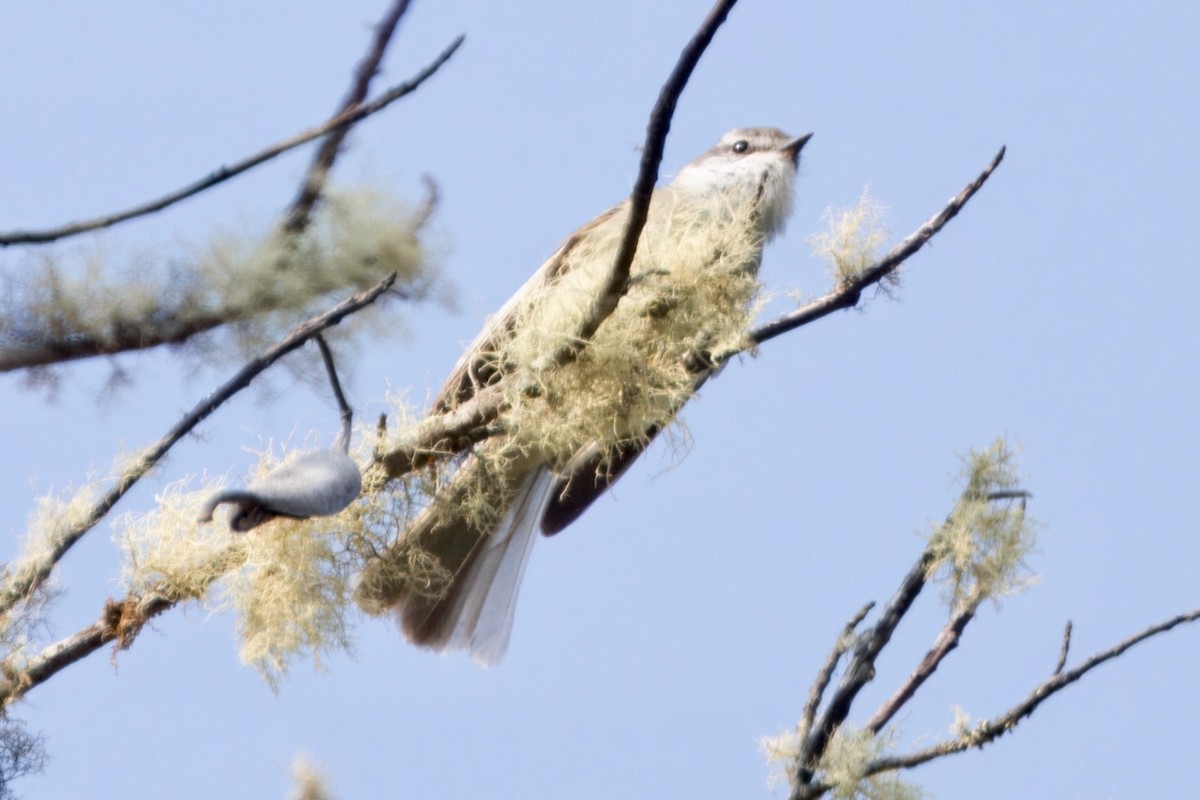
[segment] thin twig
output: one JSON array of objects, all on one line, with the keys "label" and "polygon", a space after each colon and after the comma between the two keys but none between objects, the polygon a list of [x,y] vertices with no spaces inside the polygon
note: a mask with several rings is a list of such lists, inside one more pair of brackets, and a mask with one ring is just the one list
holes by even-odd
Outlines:
[{"label": "thin twig", "polygon": [[630,196],[629,218],[610,273],[591,315],[579,329],[577,343],[563,353],[556,354],[556,360],[562,361],[574,357],[615,310],[628,288],[629,275],[639,239],[647,219],[650,204],[672,119],[678,100],[701,57],[737,0],[718,0],[681,54],[674,68],[661,89],[649,120],[637,178]]},{"label": "thin twig", "polygon": [[981,597],[970,603],[961,611],[953,615],[936,638],[933,645],[907,679],[881,706],[866,724],[865,728],[877,735],[920,687],[937,669],[946,656],[957,647],[965,627],[973,620],[983,598]]},{"label": "thin twig", "polygon": [[[315,154],[302,182],[299,193],[289,208],[283,229],[291,233],[300,233],[307,227],[313,209],[320,198],[330,172],[339,154],[341,147],[353,124],[345,124],[330,131]],[[358,106],[366,99],[370,84],[379,70],[379,66],[398,25],[409,5],[409,0],[396,0],[376,27],[376,32],[370,48],[354,71],[354,79],[336,114],[342,114]]]},{"label": "thin twig", "polygon": [[398,478],[428,464],[436,458],[455,454],[500,432],[497,421],[508,405],[503,386],[495,385],[479,390],[468,400],[446,412],[426,416],[386,450],[377,454],[375,461],[389,479]]},{"label": "thin twig", "polygon": [[929,568],[935,558],[928,546],[906,576],[874,625],[860,636],[841,680],[819,721],[809,728],[796,759],[796,773],[790,798],[795,799],[809,796],[816,765],[824,754],[833,735],[848,716],[852,705],[858,693],[875,675],[874,662],[925,585]]},{"label": "thin twig", "polygon": [[842,309],[856,307],[864,290],[883,281],[894,273],[906,259],[918,251],[951,220],[983,185],[1002,161],[1007,148],[1002,147],[980,175],[951,200],[943,210],[928,220],[881,259],[851,280],[840,285],[827,294],[781,317],[754,330],[749,336],[750,346],[755,346]]},{"label": "thin twig", "polygon": [[1074,669],[1064,672],[1057,672],[1037,686],[1020,702],[1001,715],[974,728],[962,737],[911,754],[877,759],[866,768],[865,775],[872,775],[891,770],[911,768],[943,756],[983,746],[1009,731],[1035,711],[1042,702],[1081,678],[1093,669],[1119,656],[1132,647],[1148,639],[1171,630],[1179,625],[1200,620],[1200,608],[1147,628],[1106,650],[1091,657]]},{"label": "thin twig", "polygon": [[160,211],[185,199],[192,197],[289,151],[328,134],[339,127],[350,126],[382,110],[397,100],[413,92],[435,73],[461,46],[465,37],[460,35],[430,64],[410,79],[394,86],[369,103],[345,111],[318,126],[296,134],[230,165],[223,165],[208,175],[182,188],[158,198],[122,211],[95,218],[69,223],[55,228],[36,230],[20,230],[0,233],[0,247],[21,244],[41,244],[113,226],[120,223]]},{"label": "thin twig", "polygon": [[1065,625],[1060,653],[1053,674],[1058,675],[1061,673],[1065,666],[1069,653],[1072,631],[1072,623],[1069,619]]},{"label": "thin twig", "polygon": [[804,732],[811,731],[821,700],[841,657],[851,645],[854,631],[875,605],[874,600],[865,605],[848,621],[813,683],[800,721],[799,730]]},{"label": "thin twig", "polygon": [[341,429],[336,446],[344,452],[348,452],[352,431],[353,412],[347,401],[338,376],[332,351],[322,334],[318,333],[312,336],[320,351],[333,392],[340,411],[341,423]]},{"label": "thin twig", "polygon": [[113,485],[93,506],[81,522],[71,529],[55,536],[44,555],[26,561],[20,569],[6,581],[0,596],[0,616],[9,613],[16,604],[27,598],[50,574],[53,568],[73,545],[110,511],[123,496],[166,455],[171,448],[225,402],[250,384],[252,380],[285,355],[300,347],[310,338],[373,302],[391,286],[397,276],[393,273],[373,287],[358,293],[329,310],[304,322],[278,343],[264,351],[241,368],[233,377],[194,407],[160,440],[142,453],[120,476]]}]

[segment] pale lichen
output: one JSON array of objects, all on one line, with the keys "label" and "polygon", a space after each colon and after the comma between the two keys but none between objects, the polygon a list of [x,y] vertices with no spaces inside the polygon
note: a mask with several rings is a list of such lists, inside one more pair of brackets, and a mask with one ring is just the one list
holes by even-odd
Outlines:
[{"label": "pale lichen", "polygon": [[828,208],[823,215],[829,226],[826,232],[811,235],[808,240],[813,252],[825,261],[832,280],[839,286],[852,283],[877,261],[879,250],[889,238],[889,231],[882,221],[886,214],[886,210],[865,187],[859,199],[853,207],[836,212]]},{"label": "pale lichen", "polygon": [[[88,342],[85,352],[118,352],[146,341],[178,344],[189,341],[189,352],[211,360],[228,358],[229,343],[238,357],[278,338],[301,318],[329,304],[330,297],[374,285],[394,271],[398,276],[392,292],[413,300],[427,297],[435,287],[436,274],[421,236],[429,214],[372,187],[349,190],[329,189],[306,231],[298,235],[274,230],[264,235],[241,232],[217,233],[182,254],[120,253],[114,246],[40,251],[29,256],[31,264],[9,277],[0,305],[0,364],[23,366],[54,362],[56,350]],[[373,315],[359,313],[342,325],[339,334],[368,323]],[[227,326],[229,337],[201,336]],[[385,329],[398,328],[393,318]]]},{"label": "pale lichen", "polygon": [[1023,590],[1034,581],[1025,560],[1036,546],[1036,525],[1026,517],[1024,500],[1020,491],[1014,452],[1003,439],[998,439],[985,450],[971,450],[964,459],[963,477],[966,485],[948,519],[932,532],[929,545],[934,557],[928,573],[945,585],[944,598],[953,614],[972,609],[988,599],[998,603],[1003,597]]}]

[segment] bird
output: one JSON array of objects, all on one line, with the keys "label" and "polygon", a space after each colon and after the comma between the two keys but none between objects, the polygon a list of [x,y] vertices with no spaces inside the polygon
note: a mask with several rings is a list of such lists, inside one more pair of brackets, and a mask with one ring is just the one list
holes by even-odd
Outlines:
[{"label": "bird", "polygon": [[782,231],[790,214],[800,154],[812,133],[793,137],[774,127],[733,129],[653,193],[624,296],[589,338],[582,335],[608,281],[629,216],[629,199],[609,209],[571,234],[488,323],[461,357],[432,406],[431,413],[450,413],[485,388],[499,388],[506,400],[498,434],[475,446],[391,546],[365,564],[355,589],[356,601],[371,614],[394,613],[407,640],[441,654],[464,649],[482,666],[497,664],[507,651],[521,579],[537,532],[552,536],[570,525],[627,470],[711,373],[696,363],[713,364],[745,347],[764,245]]}]

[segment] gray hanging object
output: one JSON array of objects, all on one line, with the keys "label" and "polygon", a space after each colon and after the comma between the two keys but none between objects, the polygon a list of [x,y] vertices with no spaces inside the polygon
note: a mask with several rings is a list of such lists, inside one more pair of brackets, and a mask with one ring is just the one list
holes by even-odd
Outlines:
[{"label": "gray hanging object", "polygon": [[358,495],[361,489],[361,475],[357,464],[344,452],[334,449],[307,452],[273,470],[263,477],[254,481],[245,490],[229,490],[216,494],[205,505],[200,522],[211,522],[216,507],[227,502],[235,506],[229,520],[230,530],[246,532],[277,517],[300,519],[336,514],[348,506]]},{"label": "gray hanging object", "polygon": [[313,338],[320,350],[341,414],[341,429],[332,449],[307,452],[273,470],[263,477],[254,481],[245,490],[228,490],[217,494],[206,503],[199,522],[211,522],[215,508],[224,503],[234,504],[229,520],[230,529],[237,532],[246,532],[277,517],[300,519],[335,515],[348,506],[360,493],[362,484],[360,469],[348,453],[352,430],[352,412],[340,386],[330,348],[319,332]]}]

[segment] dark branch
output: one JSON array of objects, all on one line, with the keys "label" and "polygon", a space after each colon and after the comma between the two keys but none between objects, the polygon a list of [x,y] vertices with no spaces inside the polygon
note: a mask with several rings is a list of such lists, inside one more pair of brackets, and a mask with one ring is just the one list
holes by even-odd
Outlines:
[{"label": "dark branch", "polygon": [[1061,673],[1065,666],[1069,653],[1072,630],[1072,623],[1068,620],[1064,629],[1063,640],[1058,661],[1057,662],[1053,674],[1057,675]]},{"label": "dark branch", "polygon": [[811,687],[806,705],[802,714],[799,729],[806,734],[811,730],[822,698],[840,659],[852,643],[851,637],[857,627],[876,604],[871,600],[857,614],[848,621]]},{"label": "dark branch", "polygon": [[270,146],[231,165],[224,165],[205,177],[171,193],[123,211],[91,219],[69,223],[57,228],[0,233],[0,247],[21,244],[43,244],[72,236],[113,226],[120,223],[160,211],[185,199],[192,197],[289,151],[328,134],[335,129],[350,126],[382,110],[392,103],[416,90],[446,62],[463,43],[465,37],[459,36],[428,66],[412,78],[391,88],[369,103],[345,111],[316,127],[299,133]]},{"label": "dark branch", "polygon": [[797,773],[793,782],[792,800],[809,796],[815,787],[810,785],[815,775],[815,768],[824,754],[833,735],[845,720],[858,693],[875,675],[875,660],[889,641],[899,623],[926,584],[928,570],[935,557],[930,548],[925,549],[883,611],[878,622],[860,636],[851,659],[839,685],[818,722],[807,731],[796,761]]},{"label": "dark branch", "polygon": [[555,355],[557,360],[567,360],[576,354],[615,310],[628,288],[629,275],[639,239],[647,219],[650,204],[672,119],[678,100],[701,57],[737,0],[718,0],[681,54],[673,70],[662,88],[649,120],[637,178],[630,199],[629,218],[610,274],[591,316],[579,330],[579,344],[569,352]]},{"label": "dark branch", "polygon": [[1002,147],[982,173],[947,204],[945,208],[927,221],[877,262],[857,275],[853,280],[841,284],[832,291],[800,308],[754,330],[749,337],[751,346],[755,346],[840,310],[854,307],[858,304],[865,289],[881,283],[894,274],[904,261],[919,250],[951,220],[983,185],[1002,161],[1007,148]]},{"label": "dark branch", "polygon": [[175,444],[235,394],[248,386],[252,380],[285,355],[300,347],[309,339],[373,302],[391,286],[397,276],[393,273],[378,284],[349,298],[330,310],[312,318],[296,328],[288,336],[253,359],[228,381],[193,408],[161,439],[140,455],[122,474],[115,483],[94,505],[80,523],[70,530],[60,533],[50,542],[46,554],[36,559],[27,560],[19,571],[8,579],[0,596],[0,615],[9,613],[16,604],[27,598],[49,575],[52,569],[71,547],[112,509],[130,488],[159,462]]},{"label": "dark branch", "polygon": [[338,445],[343,452],[348,452],[352,429],[353,412],[347,401],[338,376],[332,351],[322,334],[318,333],[312,336],[320,351],[335,398],[340,410],[341,424],[341,429],[338,440]]},{"label": "dark branch", "polygon": [[886,702],[881,706],[867,723],[865,727],[874,734],[878,734],[894,716],[915,694],[920,687],[935,671],[948,654],[957,647],[965,627],[973,620],[980,602],[985,598],[978,597],[964,609],[954,615],[939,634],[934,644],[908,678]]},{"label": "dark branch", "polygon": [[940,757],[983,746],[1009,731],[1035,711],[1042,702],[1081,678],[1096,667],[1119,656],[1137,644],[1181,625],[1200,619],[1200,608],[1147,628],[1112,647],[1091,657],[1074,669],[1064,672],[1057,672],[1037,686],[1019,703],[1000,716],[979,725],[962,737],[908,755],[877,759],[869,765],[865,774],[872,775],[887,771],[914,767]]},{"label": "dark branch", "polygon": [[[339,154],[341,147],[353,124],[345,124],[334,128],[323,140],[312,161],[303,181],[298,195],[289,208],[283,229],[291,233],[301,233],[307,226],[313,209],[320,198],[330,172]],[[396,0],[379,23],[371,47],[356,68],[353,82],[335,117],[357,107],[366,99],[370,84],[376,74],[400,20],[409,6],[409,0]]]}]

